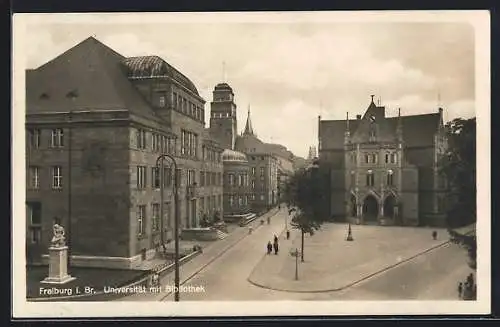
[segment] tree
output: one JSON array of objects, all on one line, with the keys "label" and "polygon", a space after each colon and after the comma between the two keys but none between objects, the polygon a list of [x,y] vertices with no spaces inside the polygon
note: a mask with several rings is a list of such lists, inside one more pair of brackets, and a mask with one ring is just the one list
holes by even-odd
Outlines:
[{"label": "tree", "polygon": [[292,227],[301,231],[301,261],[304,262],[304,235],[308,233],[313,236],[315,230],[319,230],[325,218],[320,213],[320,207],[323,196],[325,193],[323,189],[323,181],[320,175],[319,169],[317,167],[317,161],[315,164],[307,169],[303,169],[296,171],[289,180],[285,189],[285,201],[289,210],[289,215],[293,215],[290,224]]},{"label": "tree", "polygon": [[448,148],[440,161],[441,172],[445,175],[450,187],[449,202],[449,206],[446,219],[452,241],[461,245],[466,249],[469,257],[469,263],[471,267],[475,268],[476,262],[476,234],[458,233],[452,229],[474,224],[477,218],[476,197],[476,118],[467,119],[457,118],[447,123],[445,127],[447,136]]}]

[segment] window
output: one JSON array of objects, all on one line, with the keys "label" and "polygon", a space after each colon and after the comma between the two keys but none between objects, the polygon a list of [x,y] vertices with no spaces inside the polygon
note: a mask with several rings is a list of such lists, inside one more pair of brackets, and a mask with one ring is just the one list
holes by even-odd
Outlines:
[{"label": "window", "polygon": [[154,231],[158,231],[160,228],[160,224],[159,220],[160,216],[160,204],[156,203],[153,203],[152,206],[152,230]]},{"label": "window", "polygon": [[370,187],[373,187],[374,183],[374,177],[373,172],[372,170],[368,170],[366,177],[366,185]]},{"label": "window", "polygon": [[201,171],[200,172],[200,186],[205,186],[205,172]]},{"label": "window", "polygon": [[385,156],[385,163],[389,163],[389,153],[386,153]]},{"label": "window", "polygon": [[255,195],[253,192],[251,195],[251,199],[254,200],[255,200]]},{"label": "window", "polygon": [[252,167],[252,175],[255,175],[256,171],[256,168],[254,167]]},{"label": "window", "polygon": [[238,198],[238,205],[241,206],[243,205],[243,198],[244,197],[240,196]]},{"label": "window", "polygon": [[185,130],[181,130],[181,154],[193,157],[197,157],[198,137],[196,134],[189,132]]},{"label": "window", "polygon": [[216,185],[216,174],[217,173],[213,172],[211,174],[211,185]]},{"label": "window", "polygon": [[368,154],[365,154],[365,163],[370,163],[370,158]]},{"label": "window", "polygon": [[350,181],[351,187],[355,187],[356,183],[356,176],[354,171],[351,171],[350,176]]},{"label": "window", "polygon": [[61,189],[62,187],[62,167],[60,166],[56,166],[52,167],[52,188],[55,189]]},{"label": "window", "polygon": [[28,202],[27,205],[28,224],[31,226],[35,225],[36,226],[41,225],[41,203],[39,202]]},{"label": "window", "polygon": [[166,187],[170,187],[172,184],[172,169],[168,167],[164,167],[164,188]]},{"label": "window", "polygon": [[144,166],[137,166],[137,188],[140,189],[144,189],[146,186],[146,167]]},{"label": "window", "polygon": [[240,174],[239,177],[239,186],[244,186],[244,175]]},{"label": "window", "polygon": [[216,176],[216,185],[219,186],[221,185],[221,173],[217,173]]},{"label": "window", "polygon": [[391,156],[391,163],[397,163],[397,155],[396,153],[392,153]]},{"label": "window", "polygon": [[33,244],[40,244],[41,240],[41,227],[30,227],[29,230],[29,235],[30,243]]},{"label": "window", "polygon": [[30,168],[29,166],[29,174],[28,179],[29,177],[29,188],[34,189],[38,189],[39,187],[39,167],[35,166],[31,166]]},{"label": "window", "polygon": [[146,149],[146,131],[142,129],[138,129],[136,132],[136,140],[137,148],[140,149]]},{"label": "window", "polygon": [[[152,150],[155,152],[160,152],[162,149],[162,141],[165,137],[160,135],[156,133],[152,133]],[[163,148],[164,149],[165,149],[164,145]]]},{"label": "window", "polygon": [[172,101],[174,109],[177,109],[178,104],[177,100],[178,100],[177,94],[178,93],[174,92],[172,94]]},{"label": "window", "polygon": [[263,194],[260,195],[260,200],[263,201],[264,201],[265,198]]},{"label": "window", "polygon": [[387,185],[389,186],[393,186],[393,171],[391,170],[389,170],[387,174]]},{"label": "window", "polygon": [[260,167],[260,176],[263,177],[265,173],[265,168],[264,167]]},{"label": "window", "polygon": [[188,170],[188,185],[194,185],[196,182],[195,175],[195,171],[193,170]]},{"label": "window", "polygon": [[165,96],[163,95],[162,94],[159,98],[159,107],[165,107]]},{"label": "window", "polygon": [[152,167],[152,187],[155,189],[159,189],[161,184],[161,182],[160,169],[157,167]]},{"label": "window", "polygon": [[31,129],[28,131],[29,135],[29,144],[31,148],[39,148],[40,146],[40,137],[41,131],[38,129]]},{"label": "window", "polygon": [[58,128],[52,130],[51,139],[51,147],[55,148],[64,146],[64,138],[63,129]]},{"label": "window", "polygon": [[145,233],[145,228],[146,210],[146,206],[144,205],[140,205],[139,207],[138,205],[137,218],[137,235],[139,236],[143,236]]},{"label": "window", "polygon": [[176,180],[177,186],[181,187],[182,177],[182,171],[179,167],[176,171]]},{"label": "window", "polygon": [[229,181],[229,185],[234,185],[234,175],[232,174],[228,174]]},{"label": "window", "polygon": [[372,163],[376,163],[375,164],[378,162],[378,155],[376,154],[372,154]]},{"label": "window", "polygon": [[234,197],[235,196],[231,195],[229,197],[229,205],[231,208],[234,204]]}]

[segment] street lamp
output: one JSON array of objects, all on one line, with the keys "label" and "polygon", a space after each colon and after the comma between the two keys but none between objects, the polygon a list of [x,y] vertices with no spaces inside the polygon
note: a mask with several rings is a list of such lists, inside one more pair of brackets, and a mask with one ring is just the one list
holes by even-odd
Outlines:
[{"label": "street lamp", "polygon": [[298,259],[301,254],[297,248],[295,248],[295,250],[290,252],[290,255],[293,257],[295,257],[295,280],[298,280]]},{"label": "street lamp", "polygon": [[165,249],[164,240],[164,229],[163,225],[164,211],[164,184],[165,186],[164,177],[164,159],[169,158],[172,162],[174,169],[173,175],[174,183],[174,187],[173,191],[174,195],[174,245],[175,250],[174,259],[175,276],[174,281],[174,300],[179,302],[179,289],[180,285],[179,274],[179,227],[178,229],[179,221],[178,186],[177,171],[177,164],[174,158],[167,154],[162,154],[157,158],[156,162],[156,166],[160,171],[160,218],[160,238],[162,245],[163,249]]}]

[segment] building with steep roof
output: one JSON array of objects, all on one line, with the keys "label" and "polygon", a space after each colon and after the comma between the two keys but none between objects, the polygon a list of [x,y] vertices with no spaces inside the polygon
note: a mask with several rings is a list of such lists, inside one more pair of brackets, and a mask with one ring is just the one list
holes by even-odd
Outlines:
[{"label": "building with steep roof", "polygon": [[[26,151],[27,181],[27,236],[29,261],[44,260],[51,239],[53,222],[60,222],[66,229],[72,265],[130,268],[155,255],[157,244],[172,239],[174,223],[173,182],[175,177],[179,182],[179,207],[181,228],[186,229],[199,226],[200,212],[222,213],[222,147],[204,127],[204,100],[188,78],[158,56],[125,57],[95,39],[90,37],[40,67],[26,71],[26,117],[27,143]],[[161,185],[157,159],[162,153],[175,157],[178,168],[174,173],[170,160],[164,160],[165,183]],[[164,216],[160,217],[160,190],[164,187]]]},{"label": "building with steep roof", "polygon": [[357,223],[371,223],[405,225],[444,225],[445,210],[446,182],[439,172],[438,162],[447,145],[443,121],[443,109],[439,108],[438,113],[407,116],[401,116],[400,110],[397,117],[385,117],[385,107],[376,105],[372,100],[363,116],[359,115],[355,119],[335,120],[322,120],[318,117],[319,131],[319,157],[321,169],[329,175],[329,200],[325,211],[335,219],[345,219]]}]

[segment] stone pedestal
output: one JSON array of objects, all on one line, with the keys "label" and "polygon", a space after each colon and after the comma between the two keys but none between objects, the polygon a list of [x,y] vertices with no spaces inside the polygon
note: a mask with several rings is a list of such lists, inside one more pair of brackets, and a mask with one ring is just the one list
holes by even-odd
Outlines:
[{"label": "stone pedestal", "polygon": [[64,284],[71,281],[76,278],[71,276],[67,274],[68,249],[67,245],[60,247],[49,247],[49,276],[44,279],[41,283],[52,284]]}]

